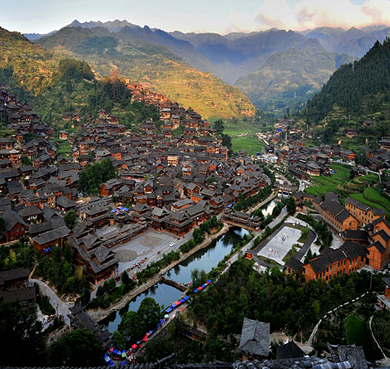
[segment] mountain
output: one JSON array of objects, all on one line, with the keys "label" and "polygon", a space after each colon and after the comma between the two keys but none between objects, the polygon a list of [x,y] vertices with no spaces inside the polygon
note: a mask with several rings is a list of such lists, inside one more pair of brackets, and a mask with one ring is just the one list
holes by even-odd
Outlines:
[{"label": "mountain", "polygon": [[212,72],[214,68],[211,62],[204,56],[196,51],[191,43],[176,38],[164,31],[159,29],[151,30],[148,26],[142,27],[137,26],[135,27],[124,27],[115,35],[122,40],[129,43],[134,43],[134,40],[141,40],[156,45],[162,46],[168,49],[173,53],[179,56],[192,66],[197,69],[204,71],[208,71]]},{"label": "mountain", "polygon": [[131,28],[134,27],[138,27],[138,26],[129,22],[125,20],[121,21],[117,19],[113,21],[102,22],[100,21],[80,22],[77,20],[75,20],[67,26],[65,27],[75,27],[90,28],[101,27],[106,28],[111,32],[117,32],[121,30],[122,28],[127,27]]},{"label": "mountain", "polygon": [[[195,69],[165,47],[145,41],[147,39],[157,43],[163,38],[169,39],[170,35],[160,32],[153,32],[148,28],[134,27],[134,29],[129,27],[122,28],[118,33],[111,32],[104,27],[85,28],[79,27],[65,27],[53,35],[39,39],[38,42],[45,47],[60,55],[69,56],[86,60],[100,78],[109,75],[113,69],[117,69],[121,77],[144,83],[152,89],[166,95],[171,99],[178,102],[186,108],[190,107],[206,118],[214,117],[251,116],[255,113],[255,108],[247,97],[238,89],[228,85],[212,75]],[[186,43],[180,47],[187,47],[191,50],[191,46]],[[174,44],[176,40],[167,40],[170,42]]]},{"label": "mountain", "polygon": [[0,27],[0,68],[11,70],[20,85],[24,87],[29,91],[35,91],[37,94],[51,84],[53,75],[57,68],[58,62],[58,58],[54,57],[52,53],[40,46],[32,43],[24,36],[16,32],[10,32]]},{"label": "mountain", "polygon": [[385,119],[384,115],[389,116],[390,86],[390,39],[387,37],[383,43],[376,41],[374,45],[361,60],[349,64],[343,65],[334,73],[318,94],[308,101],[305,114],[308,120],[318,122],[336,110],[352,117],[361,117],[370,115],[375,115],[375,119]]},{"label": "mountain", "polygon": [[225,36],[211,33],[199,34],[190,33],[188,34],[177,32],[171,33],[175,37],[189,42],[194,46],[195,50],[202,54],[211,61],[216,69],[215,74],[220,78],[229,83],[233,84],[238,78],[258,69],[274,53],[285,50],[289,48],[302,46],[306,41],[305,36],[295,32],[275,29],[262,32],[255,32],[248,34],[236,33]]},{"label": "mountain", "polygon": [[264,109],[270,108],[275,109],[282,107],[300,104],[304,102],[327,81],[332,74],[341,64],[352,61],[352,58],[345,55],[340,55],[326,51],[316,39],[309,39],[299,48],[290,48],[285,51],[276,53],[269,57],[259,69],[245,76],[238,79],[235,85],[241,89],[251,100],[258,107]]},{"label": "mountain", "polygon": [[358,59],[362,57],[369,50],[376,40],[382,41],[389,35],[390,29],[386,26],[374,26],[358,29],[354,27],[347,30],[340,28],[323,27],[301,32],[305,37],[318,40],[324,48],[331,52],[344,53],[352,56]]}]

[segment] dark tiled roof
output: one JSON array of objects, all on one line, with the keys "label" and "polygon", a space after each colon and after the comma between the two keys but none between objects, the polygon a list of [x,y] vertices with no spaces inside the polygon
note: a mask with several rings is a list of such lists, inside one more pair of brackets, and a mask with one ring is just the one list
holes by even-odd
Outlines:
[{"label": "dark tiled roof", "polygon": [[11,210],[6,210],[3,215],[4,221],[5,219],[6,230],[11,230],[15,225],[19,223],[25,226],[26,225],[22,218],[15,212]]},{"label": "dark tiled roof", "polygon": [[41,234],[37,237],[32,240],[36,242],[39,244],[44,244],[58,240],[69,235],[70,231],[66,226],[64,226],[57,229],[54,229],[47,232]]},{"label": "dark tiled roof", "polygon": [[268,356],[269,352],[269,345],[270,323],[259,322],[259,321],[246,318],[244,319],[239,346],[239,349],[246,352],[255,354],[261,356]]},{"label": "dark tiled roof", "polygon": [[16,269],[10,270],[8,271],[0,272],[0,280],[2,280],[4,282],[13,280],[18,279],[24,278],[28,278],[30,272],[28,268],[18,268]]},{"label": "dark tiled roof", "polygon": [[347,202],[355,206],[361,210],[363,211],[367,211],[371,208],[369,206],[364,204],[357,200],[351,197],[349,197],[345,200],[346,204]]}]

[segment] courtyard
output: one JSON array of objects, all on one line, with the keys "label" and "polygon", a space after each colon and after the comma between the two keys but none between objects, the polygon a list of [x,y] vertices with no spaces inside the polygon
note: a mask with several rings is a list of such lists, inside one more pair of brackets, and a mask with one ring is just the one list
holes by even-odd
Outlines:
[{"label": "courtyard", "polygon": [[135,237],[131,240],[123,244],[113,247],[113,251],[117,253],[119,260],[118,273],[121,273],[126,270],[133,269],[135,264],[140,264],[133,271],[139,271],[150,262],[159,260],[164,253],[168,254],[170,252],[178,249],[182,242],[186,242],[192,234],[190,231],[185,237],[179,238],[171,234],[164,232],[158,232],[149,228],[146,232]]},{"label": "courtyard", "polygon": [[260,257],[276,261],[280,265],[284,265],[283,259],[291,249],[293,245],[297,243],[301,236],[301,230],[297,229],[287,226],[283,226],[274,236],[269,239],[257,254],[258,257]]}]

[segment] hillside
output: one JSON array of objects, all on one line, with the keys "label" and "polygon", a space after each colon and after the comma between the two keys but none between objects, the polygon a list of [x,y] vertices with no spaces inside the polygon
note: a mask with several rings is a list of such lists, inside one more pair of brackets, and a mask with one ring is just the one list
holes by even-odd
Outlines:
[{"label": "hillside", "polygon": [[[39,45],[33,44],[23,36],[0,28],[0,81],[9,84],[14,94],[23,101],[34,107],[44,122],[50,123],[57,129],[63,127],[62,113],[69,111],[77,111],[83,116],[87,113],[96,113],[100,108],[104,108],[107,112],[119,114],[122,123],[128,127],[133,124],[138,125],[151,118],[158,120],[160,115],[155,106],[145,106],[139,103],[130,104],[131,94],[124,84],[115,79],[109,80],[97,80],[89,65],[85,62],[68,58],[63,60],[57,55],[45,50]],[[75,124],[73,128],[69,123],[67,128],[70,132],[80,129],[80,125]]]},{"label": "hillside", "polygon": [[386,39],[382,45],[378,40],[375,44],[362,59],[356,62],[341,66],[331,77],[318,94],[308,101],[305,113],[308,120],[317,122],[323,119],[333,111],[354,117],[359,116],[368,116],[374,114],[378,116],[388,113],[390,94],[390,40]]},{"label": "hillside", "polygon": [[299,105],[305,101],[328,80],[332,73],[342,64],[353,59],[345,55],[340,55],[328,52],[322,47],[318,41],[313,39],[307,41],[300,49],[294,48],[289,49],[283,52],[279,52],[269,57],[263,65],[258,70],[238,79],[236,84],[251,100],[258,107],[264,109],[276,108],[286,106]]},{"label": "hillside", "polygon": [[35,94],[39,93],[51,84],[53,74],[56,70],[59,58],[55,57],[52,52],[47,51],[39,45],[32,44],[29,40],[20,34],[15,32],[10,32],[0,27],[0,68],[12,69],[15,76],[19,84]]},{"label": "hillside", "polygon": [[[252,116],[256,110],[249,100],[239,89],[229,86],[209,73],[199,71],[191,67],[179,57],[164,47],[147,42],[140,37],[132,37],[128,35],[130,28],[123,28],[120,34],[111,33],[105,28],[95,28],[67,27],[50,36],[39,39],[38,43],[60,55],[70,56],[85,60],[89,63],[98,76],[102,77],[110,74],[113,69],[117,69],[121,77],[146,84],[153,90],[160,92],[187,108],[191,107],[205,118],[218,117],[229,118],[233,116]],[[144,33],[149,31],[137,28],[137,32]]]}]

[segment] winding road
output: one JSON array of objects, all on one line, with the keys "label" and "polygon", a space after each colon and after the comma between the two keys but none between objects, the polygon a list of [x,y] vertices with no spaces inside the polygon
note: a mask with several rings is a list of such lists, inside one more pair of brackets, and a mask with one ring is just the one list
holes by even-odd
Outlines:
[{"label": "winding road", "polygon": [[64,322],[68,325],[70,325],[70,320],[68,316],[71,313],[69,309],[69,305],[74,305],[72,304],[66,303],[62,301],[50,287],[44,282],[38,279],[30,279],[31,282],[36,284],[39,285],[41,292],[42,290],[43,295],[48,296],[51,304],[56,310],[57,315],[62,315],[64,319]]}]

